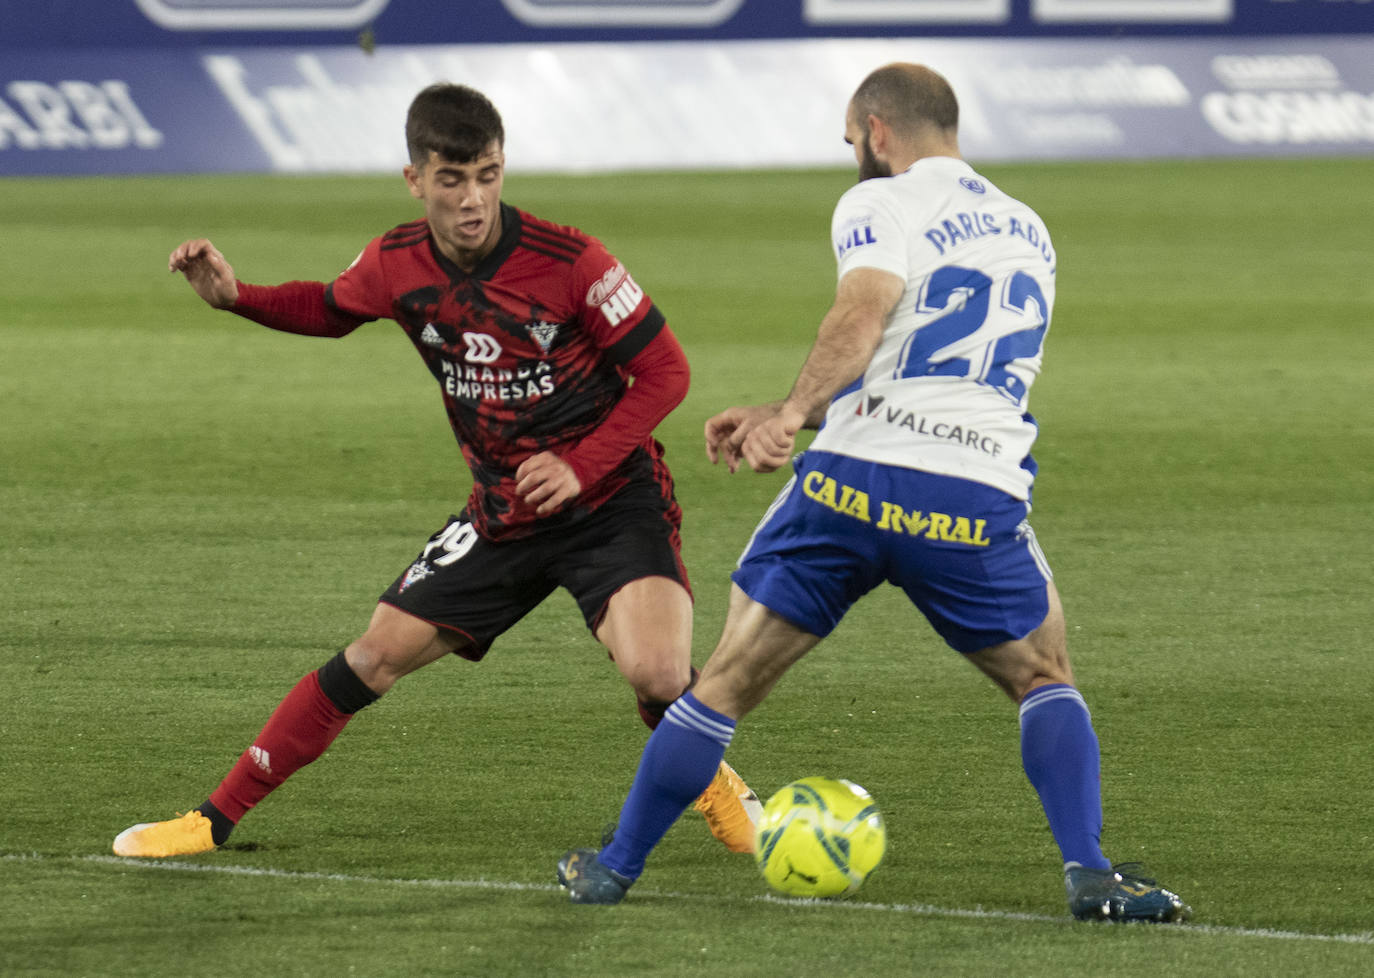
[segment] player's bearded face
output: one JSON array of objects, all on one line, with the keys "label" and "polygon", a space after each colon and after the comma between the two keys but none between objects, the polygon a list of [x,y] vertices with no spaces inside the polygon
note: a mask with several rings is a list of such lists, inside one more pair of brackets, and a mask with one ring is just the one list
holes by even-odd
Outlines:
[{"label": "player's bearded face", "polygon": [[891,167],[888,163],[878,160],[872,150],[870,134],[866,125],[860,123],[856,106],[851,102],[847,109],[845,124],[845,140],[852,146],[859,171],[859,180],[863,181],[877,177],[891,176]]},{"label": "player's bearded face", "polygon": [[877,159],[872,150],[870,138],[868,133],[864,133],[861,139],[856,146],[856,155],[859,166],[859,179],[863,181],[877,177],[888,177],[892,175],[892,170],[890,164]]},{"label": "player's bearded face", "polygon": [[500,200],[504,174],[504,154],[500,144],[493,141],[481,155],[472,161],[460,163],[444,159],[432,150],[428,160],[420,165],[408,165],[404,172],[412,196],[423,203],[432,234],[441,252],[461,267],[470,269],[493,250],[500,237]]}]

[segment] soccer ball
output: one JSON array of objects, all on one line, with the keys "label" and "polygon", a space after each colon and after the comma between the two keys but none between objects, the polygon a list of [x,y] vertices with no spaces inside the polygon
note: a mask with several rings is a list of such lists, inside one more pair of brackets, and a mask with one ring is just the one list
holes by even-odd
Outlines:
[{"label": "soccer ball", "polygon": [[813,776],[790,783],[767,800],[756,828],[755,860],[767,883],[780,894],[811,898],[828,898],[853,894],[880,862],[885,852],[886,834],[883,821],[872,797],[860,786],[847,780]]}]

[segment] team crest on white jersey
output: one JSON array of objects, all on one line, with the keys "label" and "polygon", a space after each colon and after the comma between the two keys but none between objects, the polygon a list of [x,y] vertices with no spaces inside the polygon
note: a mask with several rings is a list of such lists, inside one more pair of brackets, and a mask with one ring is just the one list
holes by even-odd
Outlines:
[{"label": "team crest on white jersey", "polygon": [[985,194],[987,191],[986,185],[981,181],[972,177],[964,176],[959,179],[959,183],[966,189],[974,193],[981,194]]},{"label": "team crest on white jersey", "polygon": [[541,320],[527,324],[526,328],[530,335],[546,354],[549,350],[560,328],[560,323]]},{"label": "team crest on white jersey", "polygon": [[461,334],[466,345],[465,361],[473,363],[486,364],[494,362],[500,357],[502,350],[500,343],[493,337],[485,333],[471,332]]}]

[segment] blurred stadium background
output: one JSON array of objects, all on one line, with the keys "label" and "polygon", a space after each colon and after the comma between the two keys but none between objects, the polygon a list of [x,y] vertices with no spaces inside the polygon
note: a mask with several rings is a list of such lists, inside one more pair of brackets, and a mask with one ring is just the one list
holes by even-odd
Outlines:
[{"label": "blurred stadium background", "polygon": [[[1370,324],[1374,319],[1374,2],[1337,0],[0,0],[0,659],[8,680],[0,724],[0,973],[7,975],[970,975],[1366,975],[1374,973],[1374,784],[1369,777],[1374,571]],[[726,574],[779,480],[720,474],[701,459],[700,421],[720,406],[784,391],[833,292],[829,209],[855,176],[840,124],[847,95],[872,66],[894,59],[923,61],[948,74],[962,99],[964,154],[1047,219],[1063,263],[1056,317],[1033,407],[1042,424],[1035,520],[1066,598],[1076,665],[1103,742],[1108,852],[1142,860],[1195,906],[1197,923],[1174,930],[1078,927],[1066,919],[1052,841],[1017,761],[1015,713],[888,594],[859,607],[746,724],[731,756],[762,795],[803,774],[850,776],[874,792],[889,824],[890,853],[854,902],[812,908],[770,901],[749,859],[725,859],[690,815],[666,837],[633,897],[611,914],[572,912],[552,883],[552,862],[566,845],[590,843],[617,808],[645,734],[626,692],[562,595],[515,628],[480,667],[447,662],[400,686],[245,823],[225,851],[168,866],[131,865],[107,855],[119,829],[200,801],[290,684],[358,632],[378,591],[467,492],[464,472],[426,374],[391,327],[368,328],[337,344],[290,338],[207,312],[164,264],[177,240],[209,234],[248,281],[332,277],[371,235],[415,216],[398,178],[404,106],[430,80],[462,80],[491,94],[507,119],[510,201],[603,237],[663,307],[693,361],[693,393],[661,426],[686,514],[683,545],[697,594],[696,662],[703,660],[723,620]]]},{"label": "blurred stadium background", "polygon": [[1374,4],[1355,0],[451,0],[129,0],[116,3],[3,1],[0,17],[0,174],[392,171],[403,162],[396,132],[413,91],[438,78],[470,82],[489,92],[508,119],[511,167],[527,172],[845,165],[847,158],[834,130],[846,98],[867,69],[889,60],[921,60],[948,75],[962,99],[964,152],[977,161],[1213,156],[1367,154],[1374,146]]}]

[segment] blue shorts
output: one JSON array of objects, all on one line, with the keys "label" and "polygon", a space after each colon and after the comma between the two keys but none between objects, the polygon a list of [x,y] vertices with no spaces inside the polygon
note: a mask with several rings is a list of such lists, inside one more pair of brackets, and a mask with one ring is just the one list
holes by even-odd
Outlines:
[{"label": "blue shorts", "polygon": [[856,600],[886,580],[901,588],[951,647],[964,654],[1024,637],[1041,624],[1048,613],[1047,583],[1052,575],[1027,520],[1029,504],[993,487],[961,479],[864,461],[829,453],[808,451],[794,459],[794,475],[759,524],[731,578],[746,594],[809,633],[823,637],[829,634]]}]

